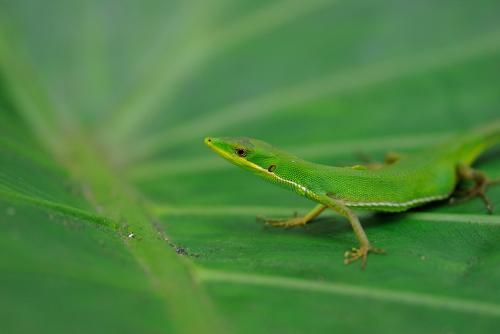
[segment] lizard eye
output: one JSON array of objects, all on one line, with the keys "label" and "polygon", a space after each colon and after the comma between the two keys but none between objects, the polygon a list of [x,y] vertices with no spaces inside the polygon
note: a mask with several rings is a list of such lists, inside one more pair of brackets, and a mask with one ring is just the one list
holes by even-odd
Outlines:
[{"label": "lizard eye", "polygon": [[235,151],[236,154],[241,157],[245,157],[247,155],[247,151],[244,149],[240,148],[236,148]]},{"label": "lizard eye", "polygon": [[267,168],[270,173],[271,171],[271,173],[275,171],[276,167],[277,166],[273,164],[271,165]]}]

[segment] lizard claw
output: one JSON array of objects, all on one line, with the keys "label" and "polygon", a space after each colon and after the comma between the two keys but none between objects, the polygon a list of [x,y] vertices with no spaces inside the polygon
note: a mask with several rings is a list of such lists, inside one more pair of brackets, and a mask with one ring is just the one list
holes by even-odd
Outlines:
[{"label": "lizard claw", "polygon": [[460,164],[456,167],[460,180],[475,182],[473,186],[468,188],[460,187],[453,193],[449,203],[461,203],[474,198],[478,197],[482,199],[489,214],[493,214],[493,207],[489,198],[487,197],[486,192],[489,186],[495,185],[500,183],[500,179],[492,180],[483,172],[474,169],[466,165]]},{"label": "lizard claw", "polygon": [[362,260],[362,269],[365,269],[367,260],[367,257],[370,252],[372,253],[381,254],[385,254],[384,250],[380,248],[374,248],[370,246],[362,246],[358,248],[353,247],[350,251],[346,251],[344,254],[344,264],[349,264],[354,262],[360,259]]},{"label": "lizard claw", "polygon": [[491,201],[486,194],[486,191],[489,186],[499,184],[500,180],[491,180],[484,175],[484,178],[480,178],[472,188],[456,190],[453,196],[449,199],[450,204],[457,204],[465,202],[476,197],[478,197],[482,199],[484,203],[489,214],[493,214],[493,206]]}]

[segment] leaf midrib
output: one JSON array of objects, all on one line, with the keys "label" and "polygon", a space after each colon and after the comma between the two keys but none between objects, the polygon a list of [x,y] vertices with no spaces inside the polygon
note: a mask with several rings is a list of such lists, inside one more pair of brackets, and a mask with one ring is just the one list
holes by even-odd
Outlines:
[{"label": "leaf midrib", "polygon": [[20,55],[13,42],[6,34],[6,22],[0,25],[0,68],[4,74],[5,86],[11,92],[12,103],[36,137],[82,187],[91,198],[86,198],[103,216],[93,215],[81,210],[57,203],[24,195],[4,188],[0,196],[13,200],[19,200],[99,223],[115,228],[127,228],[135,234],[135,238],[121,237],[125,244],[137,262],[143,269],[153,287],[164,303],[166,318],[178,333],[225,333],[225,326],[202,288],[193,278],[191,265],[189,261],[180,258],[171,248],[162,232],[158,231],[151,222],[155,220],[154,215],[140,204],[141,197],[117,176],[115,171],[107,162],[105,153],[100,151],[97,145],[91,141],[89,136],[83,136],[78,129],[78,124],[71,124],[72,128],[61,131],[63,127],[58,120],[59,113],[51,102],[46,91],[39,85],[33,72]]},{"label": "leaf midrib", "polygon": [[120,179],[116,172],[106,164],[106,158],[100,152],[95,145],[82,136],[77,136],[67,141],[70,151],[66,154],[64,162],[71,174],[87,188],[92,196],[89,202],[98,204],[100,210],[113,220],[118,222],[120,229],[125,227],[127,231],[134,234],[133,239],[123,234],[122,238],[137,262],[141,265],[164,302],[169,320],[179,332],[224,332],[222,322],[201,287],[192,277],[191,262],[183,260],[173,251],[164,232],[156,229],[153,223],[156,219],[143,203],[144,199],[129,186]]}]

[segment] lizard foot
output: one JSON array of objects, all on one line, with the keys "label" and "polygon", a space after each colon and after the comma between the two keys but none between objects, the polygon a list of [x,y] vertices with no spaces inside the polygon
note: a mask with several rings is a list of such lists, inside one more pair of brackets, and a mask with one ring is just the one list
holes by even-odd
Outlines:
[{"label": "lizard foot", "polygon": [[261,218],[259,219],[264,221],[266,225],[270,225],[278,227],[290,228],[293,227],[302,226],[306,224],[308,222],[303,218],[305,217],[294,217],[296,218],[286,219],[265,219]]},{"label": "lizard foot", "polygon": [[380,248],[374,248],[370,246],[362,246],[358,248],[353,248],[349,251],[344,252],[344,264],[349,264],[354,262],[360,259],[362,260],[362,268],[363,270],[366,266],[367,257],[370,252],[372,253],[379,254],[385,254],[384,250]]},{"label": "lizard foot", "polygon": [[489,214],[493,214],[493,206],[491,201],[486,194],[488,187],[493,185],[500,184],[500,180],[492,180],[483,174],[476,181],[475,185],[470,188],[457,190],[450,199],[450,204],[456,204],[465,202],[476,197],[478,197],[482,199],[484,203]]}]

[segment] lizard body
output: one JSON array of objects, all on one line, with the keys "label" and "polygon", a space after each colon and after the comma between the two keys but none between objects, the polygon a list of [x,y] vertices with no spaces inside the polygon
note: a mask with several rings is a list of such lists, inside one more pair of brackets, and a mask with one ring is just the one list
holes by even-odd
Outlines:
[{"label": "lizard body", "polygon": [[268,220],[270,224],[289,227],[305,224],[317,216],[326,208],[330,208],[348,218],[360,243],[360,247],[346,253],[346,263],[362,258],[364,266],[368,252],[383,252],[372,247],[359,221],[350,208],[356,208],[388,212],[400,212],[431,202],[449,198],[454,192],[459,182],[464,179],[474,181],[476,186],[470,190],[468,197],[481,196],[491,209],[484,192],[487,186],[492,183],[484,174],[470,167],[480,154],[500,141],[500,122],[452,137],[448,140],[410,155],[399,156],[390,163],[376,168],[365,166],[337,167],[305,161],[287,152],[278,149],[263,141],[249,138],[205,138],[205,143],[217,153],[231,162],[251,171],[269,181],[291,189],[297,193],[319,203],[306,217],[283,220]]}]

